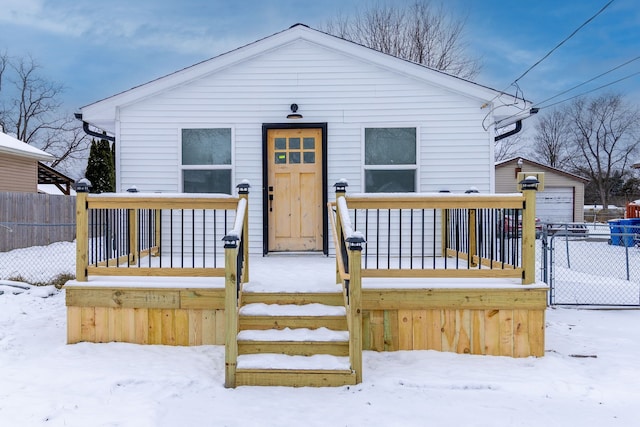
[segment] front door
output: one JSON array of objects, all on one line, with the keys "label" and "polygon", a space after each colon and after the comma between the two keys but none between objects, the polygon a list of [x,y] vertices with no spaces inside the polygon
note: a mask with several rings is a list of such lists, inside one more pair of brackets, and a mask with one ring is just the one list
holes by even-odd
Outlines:
[{"label": "front door", "polygon": [[269,129],[267,133],[267,164],[268,170],[267,195],[269,251],[314,251],[323,249],[322,223],[322,129],[309,128],[307,129]]}]

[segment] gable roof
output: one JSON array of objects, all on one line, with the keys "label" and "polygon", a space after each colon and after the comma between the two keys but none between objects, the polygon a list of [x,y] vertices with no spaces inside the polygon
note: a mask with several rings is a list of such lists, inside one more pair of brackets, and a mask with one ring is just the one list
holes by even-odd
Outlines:
[{"label": "gable roof", "polygon": [[[309,27],[303,24],[296,24],[288,29],[204,61],[85,106],[81,108],[83,120],[101,129],[113,132],[117,107],[129,105],[175,87],[186,84],[280,47],[302,40],[337,51],[392,71],[489,103],[493,102],[502,92],[490,88],[450,74],[408,61]],[[513,113],[521,112],[521,109],[514,109]]]},{"label": "gable roof", "polygon": [[495,163],[495,168],[505,167],[506,166],[515,163],[521,158],[524,164],[529,164],[533,166],[549,172],[565,176],[572,179],[586,183],[590,181],[590,179],[568,172],[533,161],[520,156],[519,157],[515,157]]},{"label": "gable roof", "polygon": [[54,156],[28,144],[2,132],[0,132],[0,153],[5,153],[41,161],[51,161],[55,159]]}]

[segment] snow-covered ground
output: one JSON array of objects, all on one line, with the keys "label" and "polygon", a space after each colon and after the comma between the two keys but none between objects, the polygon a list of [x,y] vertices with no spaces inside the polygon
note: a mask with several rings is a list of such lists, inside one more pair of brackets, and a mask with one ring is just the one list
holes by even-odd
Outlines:
[{"label": "snow-covered ground", "polygon": [[[515,359],[503,357],[461,355],[428,351],[380,353],[364,351],[364,382],[357,386],[334,388],[241,387],[234,389],[224,389],[224,350],[222,346],[181,347],[132,345],[119,343],[65,345],[66,323],[64,292],[51,286],[34,288],[20,284],[0,282],[0,334],[0,426],[336,426],[442,426],[457,425],[480,426],[633,426],[639,423],[637,408],[640,401],[640,310],[608,310],[548,309],[547,314],[546,356],[542,358]],[[47,256],[42,248],[33,253],[23,249],[20,258],[39,257],[51,262],[40,262],[60,269],[60,258]],[[40,273],[28,272],[32,259],[21,267],[22,273],[48,275],[55,273],[40,266]],[[314,280],[319,274],[308,270],[304,278]],[[58,255],[66,249],[56,247]]]}]

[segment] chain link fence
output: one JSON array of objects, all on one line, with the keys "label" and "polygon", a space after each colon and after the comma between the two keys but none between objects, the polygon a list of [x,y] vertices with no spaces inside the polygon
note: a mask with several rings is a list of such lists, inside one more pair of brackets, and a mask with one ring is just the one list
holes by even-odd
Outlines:
[{"label": "chain link fence", "polygon": [[[75,223],[53,224],[33,224],[1,222],[0,227],[0,239],[13,233],[20,234],[20,248],[0,251],[0,282],[6,280],[24,282],[34,285],[51,285],[62,286],[66,281],[75,277],[75,243],[73,239],[75,235]],[[71,241],[60,241],[62,236]]]},{"label": "chain link fence", "polygon": [[537,242],[537,258],[541,281],[547,283],[550,287],[549,301],[551,305],[596,305],[619,306],[640,306],[640,224],[620,224],[615,222],[607,224],[579,224],[543,225],[541,237]]}]

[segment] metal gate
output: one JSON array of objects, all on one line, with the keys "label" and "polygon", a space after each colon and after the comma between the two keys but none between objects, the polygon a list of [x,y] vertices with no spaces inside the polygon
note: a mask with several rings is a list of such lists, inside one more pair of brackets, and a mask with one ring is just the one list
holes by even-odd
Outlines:
[{"label": "metal gate", "polygon": [[550,286],[550,305],[592,305],[615,306],[640,306],[640,248],[637,244],[640,236],[640,226],[636,231],[634,226],[612,232],[608,224],[544,224],[538,246],[541,280]]}]

